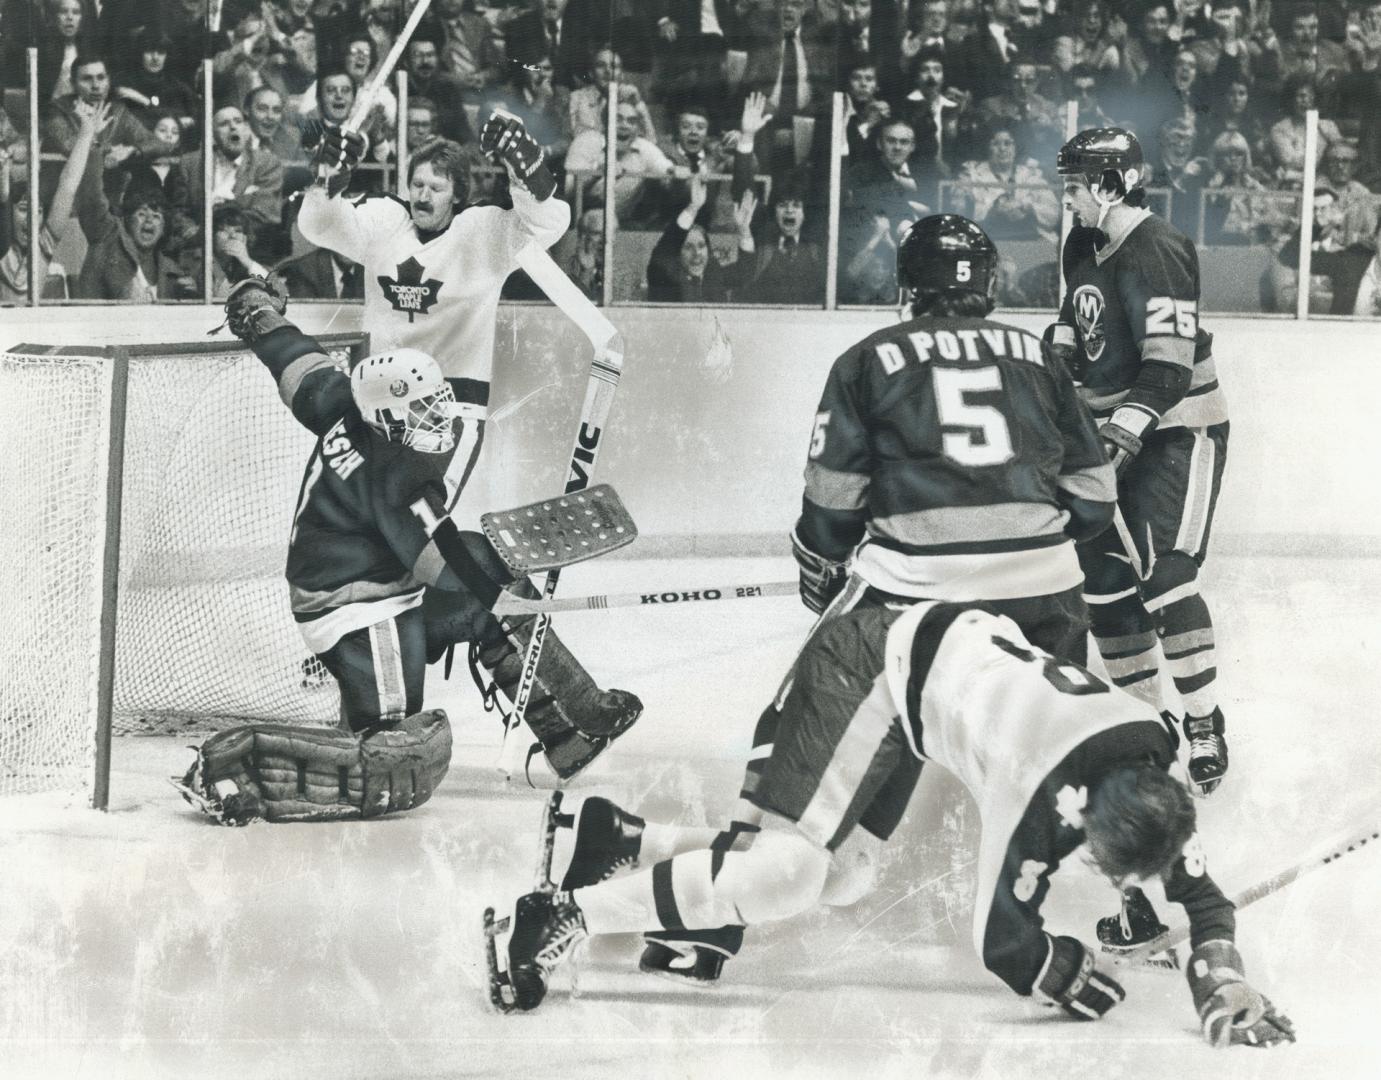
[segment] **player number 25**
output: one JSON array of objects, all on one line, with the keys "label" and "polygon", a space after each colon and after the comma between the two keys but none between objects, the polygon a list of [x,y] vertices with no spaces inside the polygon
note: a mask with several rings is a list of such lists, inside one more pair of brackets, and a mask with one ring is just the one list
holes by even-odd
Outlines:
[{"label": "player number 25", "polygon": [[1193,339],[1197,332],[1197,301],[1178,299],[1168,297],[1152,297],[1147,300],[1145,332],[1148,336],[1159,335],[1173,335]]}]

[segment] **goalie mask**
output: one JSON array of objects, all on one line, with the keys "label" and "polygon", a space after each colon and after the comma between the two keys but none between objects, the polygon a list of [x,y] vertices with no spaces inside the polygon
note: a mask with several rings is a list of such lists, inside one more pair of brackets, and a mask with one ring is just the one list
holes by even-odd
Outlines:
[{"label": "goalie mask", "polygon": [[1062,176],[1074,176],[1083,179],[1100,209],[1095,227],[1101,228],[1108,210],[1144,184],[1147,172],[1141,146],[1133,132],[1122,128],[1106,127],[1085,130],[1066,142],[1057,154],[1056,171]]},{"label": "goalie mask", "polygon": [[367,357],[358,364],[351,373],[351,387],[354,400],[365,421],[385,438],[426,453],[446,453],[454,447],[455,398],[435,359],[419,350],[403,348]]}]

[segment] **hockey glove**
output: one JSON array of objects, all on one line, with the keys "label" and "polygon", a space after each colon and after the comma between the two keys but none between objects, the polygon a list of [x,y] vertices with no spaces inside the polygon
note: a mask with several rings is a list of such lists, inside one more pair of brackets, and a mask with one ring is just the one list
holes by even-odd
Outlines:
[{"label": "hockey glove", "polygon": [[[234,335],[252,346],[273,330],[290,323],[283,317],[286,309],[287,295],[275,280],[255,277],[249,277],[238,282],[230,289],[225,302],[226,319],[222,326],[228,325]],[[217,333],[222,327],[218,327],[210,333]]]},{"label": "hockey glove", "polygon": [[1043,1004],[1060,1006],[1070,1015],[1080,1019],[1097,1020],[1125,998],[1125,991],[1118,982],[1096,968],[1093,954],[1077,939],[1067,936],[1054,937],[1046,935],[1049,946],[1049,953],[1034,986],[1035,995]]},{"label": "hockey glove", "polygon": [[324,179],[328,196],[333,197],[344,191],[350,181],[353,170],[363,159],[368,147],[368,140],[362,133],[341,127],[327,126],[314,152],[313,161],[318,177]]},{"label": "hockey glove", "polygon": [[1100,426],[1099,434],[1102,439],[1110,461],[1116,472],[1120,473],[1125,467],[1141,450],[1143,443],[1139,437],[1116,423],[1109,421]]},{"label": "hockey glove", "polygon": [[798,530],[793,529],[791,536],[793,555],[799,566],[799,592],[802,603],[814,614],[819,615],[826,609],[842,589],[847,578],[847,569],[844,564],[831,561],[807,547],[800,538]]},{"label": "hockey glove", "polygon": [[1271,1047],[1280,1043],[1296,1041],[1292,1022],[1276,1010],[1269,1000],[1245,982],[1240,954],[1231,942],[1216,940],[1203,943],[1191,953],[1187,975],[1204,1037],[1215,1048],[1239,1045]]},{"label": "hockey glove", "polygon": [[555,190],[555,179],[546,164],[543,149],[528,132],[520,119],[497,108],[484,124],[480,136],[480,150],[492,160],[505,164],[516,178],[539,200],[546,200]]}]

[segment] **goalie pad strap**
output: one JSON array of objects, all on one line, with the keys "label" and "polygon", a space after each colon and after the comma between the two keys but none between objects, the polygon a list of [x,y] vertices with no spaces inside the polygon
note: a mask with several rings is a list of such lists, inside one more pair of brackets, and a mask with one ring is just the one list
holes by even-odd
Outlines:
[{"label": "goalie pad strap", "polygon": [[312,729],[273,724],[246,725],[213,735],[201,748],[201,786],[207,799],[215,801],[230,791],[253,794],[263,805],[263,816],[272,821],[305,821],[368,817],[422,806],[449,769],[452,742],[449,723],[443,710],[435,710],[412,715],[397,726],[361,736],[339,729]]}]

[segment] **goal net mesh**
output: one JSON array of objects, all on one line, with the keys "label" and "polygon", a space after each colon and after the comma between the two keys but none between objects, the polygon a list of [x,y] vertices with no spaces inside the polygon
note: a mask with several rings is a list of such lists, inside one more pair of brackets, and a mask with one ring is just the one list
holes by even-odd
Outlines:
[{"label": "goal net mesh", "polygon": [[[339,713],[335,684],[310,658],[292,620],[282,570],[301,477],[315,439],[279,401],[273,381],[251,353],[221,346],[131,351],[124,435],[113,729],[117,733],[203,733],[250,719],[314,725],[332,725]],[[9,417],[0,427],[0,694],[0,794],[90,786],[94,768],[112,359],[90,355],[50,355],[0,353],[0,395]],[[332,343],[332,354],[345,360],[349,344]]]}]

